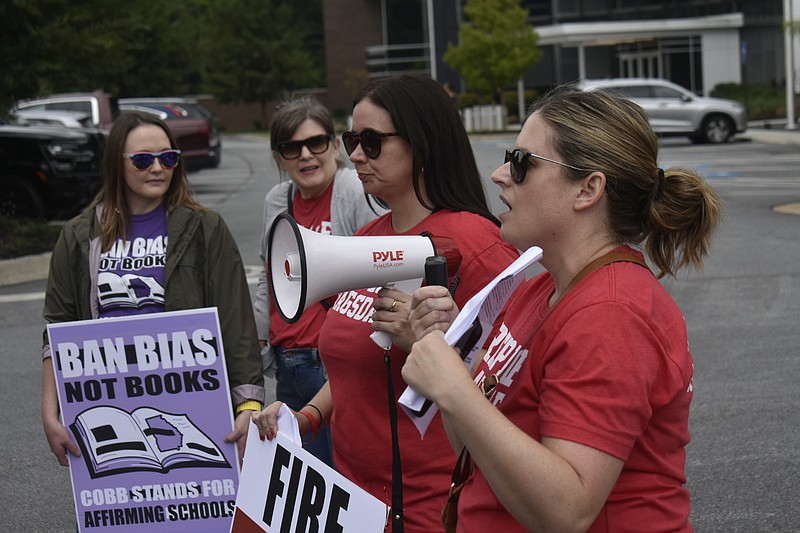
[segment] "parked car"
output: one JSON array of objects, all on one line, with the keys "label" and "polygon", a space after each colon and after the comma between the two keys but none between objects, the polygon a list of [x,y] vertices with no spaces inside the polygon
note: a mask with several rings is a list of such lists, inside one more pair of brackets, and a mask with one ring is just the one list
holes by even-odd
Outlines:
[{"label": "parked car", "polygon": [[29,125],[45,125],[80,128],[92,126],[90,114],[79,112],[52,110],[33,110],[27,109],[15,111],[14,116],[19,123]]},{"label": "parked car", "polygon": [[736,133],[741,133],[747,130],[747,113],[745,107],[737,101],[715,98],[701,97],[674,83],[663,79],[618,78],[608,79],[583,80],[577,84],[582,90],[599,89],[612,91],[633,101],[642,107],[648,115],[651,124],[657,133],[664,136],[683,135],[698,143],[725,143]]},{"label": "parked car", "polygon": [[24,218],[43,218],[54,219],[71,217],[90,202],[102,185],[100,165],[107,135],[107,130],[91,128],[71,128],[47,126],[0,125],[0,215]]},{"label": "parked car", "polygon": [[199,103],[196,99],[175,97],[150,97],[148,98],[125,98],[119,100],[119,106],[121,110],[130,109],[137,109],[145,111],[154,111],[167,121],[174,133],[182,138],[185,143],[179,144],[183,152],[184,159],[190,168],[216,168],[220,164],[222,151],[219,120],[217,116]]},{"label": "parked car", "polygon": [[91,93],[67,93],[55,94],[40,98],[18,101],[15,107],[15,111],[61,111],[83,113],[91,117],[91,126],[109,130],[118,113],[118,106],[116,97],[99,90]]},{"label": "parked car", "polygon": [[[188,109],[196,109],[199,104],[191,105],[189,98],[181,109],[176,106],[181,99],[174,98],[176,104],[169,109],[156,110],[152,105],[136,104],[137,109],[154,113],[162,117],[175,135],[178,146],[182,151],[182,159],[188,170],[195,170],[218,166],[220,162],[221,148],[218,123],[212,126],[210,118],[190,116]],[[17,102],[14,112],[18,113],[54,111],[77,113],[83,113],[91,117],[92,126],[108,130],[121,109],[132,109],[132,101],[122,105],[117,98],[100,90],[91,93],[68,93],[54,94],[44,97]]]}]

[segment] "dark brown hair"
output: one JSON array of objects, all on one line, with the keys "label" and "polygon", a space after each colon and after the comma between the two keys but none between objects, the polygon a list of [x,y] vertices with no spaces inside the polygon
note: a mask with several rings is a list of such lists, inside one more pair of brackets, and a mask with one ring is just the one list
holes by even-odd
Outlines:
[{"label": "dark brown hair", "polygon": [[433,210],[445,208],[457,211],[467,211],[483,216],[499,226],[499,220],[490,212],[470,141],[457,108],[440,83],[424,75],[407,74],[378,79],[367,84],[354,99],[353,106],[362,100],[367,99],[388,112],[398,134],[411,145],[412,153],[412,175],[416,177],[422,175],[426,194],[433,206],[426,205],[421,194],[419,180],[412,180],[416,196],[422,205]]}]

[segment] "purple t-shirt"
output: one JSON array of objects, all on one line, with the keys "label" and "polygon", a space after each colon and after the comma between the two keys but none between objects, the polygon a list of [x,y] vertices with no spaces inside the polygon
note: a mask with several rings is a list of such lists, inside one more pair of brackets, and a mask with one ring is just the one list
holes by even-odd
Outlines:
[{"label": "purple t-shirt", "polygon": [[167,238],[166,208],[163,204],[151,212],[139,215],[131,215],[131,228],[127,240],[118,239],[109,250],[102,253],[100,259],[98,282],[99,317],[126,316],[136,314],[161,312],[165,310],[164,299],[164,281],[166,260]]}]

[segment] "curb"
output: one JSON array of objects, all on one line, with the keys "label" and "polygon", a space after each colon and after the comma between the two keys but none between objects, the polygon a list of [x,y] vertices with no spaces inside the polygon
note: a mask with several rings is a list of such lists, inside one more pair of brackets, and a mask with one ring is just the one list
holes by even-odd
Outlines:
[{"label": "curb", "polygon": [[777,130],[748,130],[747,132],[737,135],[734,139],[738,138],[745,139],[772,144],[789,145],[800,145],[800,131],[794,132],[787,130],[782,132]]},{"label": "curb", "polygon": [[45,279],[48,275],[51,252],[45,253],[4,260],[0,260],[0,286],[12,285]]}]

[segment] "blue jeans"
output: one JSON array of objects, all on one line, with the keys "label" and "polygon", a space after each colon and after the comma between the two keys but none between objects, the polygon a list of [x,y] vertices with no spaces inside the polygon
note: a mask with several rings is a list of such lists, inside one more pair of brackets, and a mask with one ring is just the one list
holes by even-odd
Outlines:
[{"label": "blue jeans", "polygon": [[[284,403],[294,410],[299,411],[312,399],[327,381],[327,374],[321,361],[317,348],[304,348],[286,349],[275,346],[276,366],[276,399]],[[318,429],[317,438],[311,442],[313,435],[309,434],[303,436],[303,447],[329,466],[333,467],[332,446],[329,427]],[[319,416],[311,408],[313,417]]]}]

